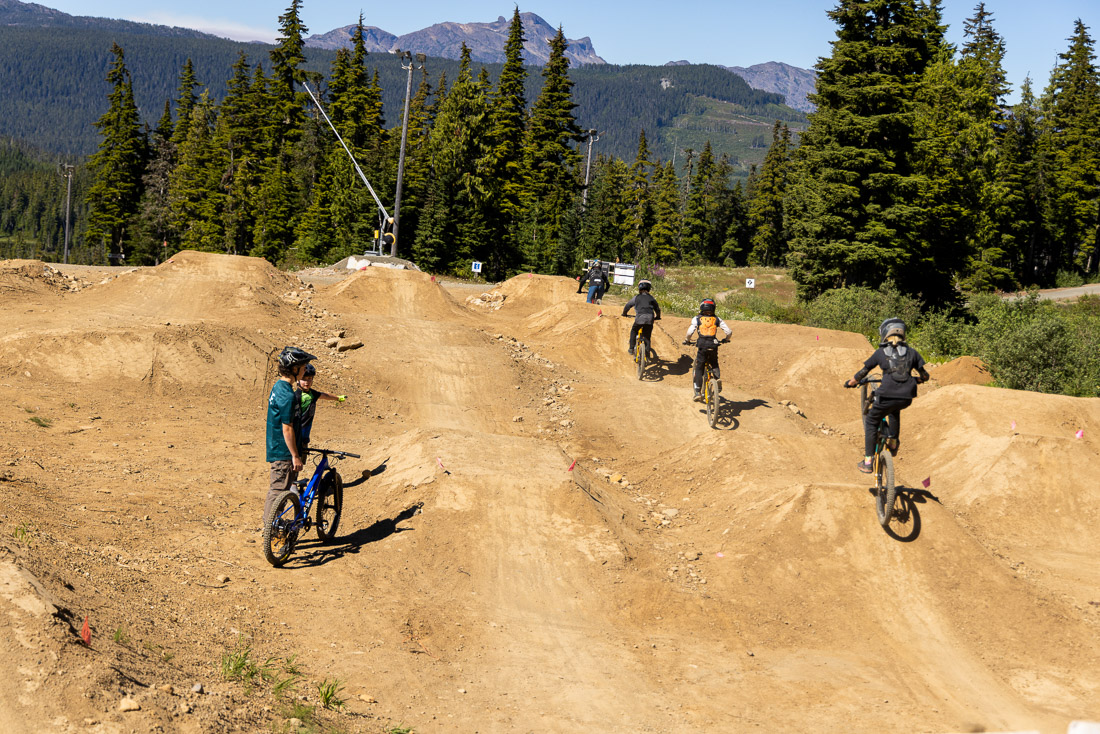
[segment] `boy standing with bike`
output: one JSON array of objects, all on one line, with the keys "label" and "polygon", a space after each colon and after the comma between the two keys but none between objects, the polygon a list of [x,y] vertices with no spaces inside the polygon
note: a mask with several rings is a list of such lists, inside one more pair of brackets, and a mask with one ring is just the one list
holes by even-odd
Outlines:
[{"label": "boy standing with bike", "polygon": [[[715,302],[709,298],[702,301],[700,305],[700,313],[693,318],[683,343],[689,346],[691,337],[698,330],[697,351],[694,363],[693,385],[695,402],[702,402],[702,384],[705,365],[709,365],[712,373],[717,382],[718,391],[721,392],[721,378],[717,355],[718,344],[727,343],[732,335],[732,331],[728,326],[715,312]],[[726,336],[720,343],[717,338],[717,332],[720,327]]]},{"label": "boy standing with bike", "polygon": [[650,295],[651,283],[647,280],[641,280],[638,286],[639,293],[624,306],[622,315],[626,317],[631,308],[635,308],[635,320],[630,332],[628,351],[629,355],[634,355],[639,326],[642,332],[641,336],[645,344],[650,345],[652,332],[655,321],[661,318],[660,307],[655,298]]},{"label": "boy standing with bike", "polygon": [[[869,475],[872,471],[872,459],[875,449],[875,441],[879,423],[885,416],[887,420],[887,448],[895,455],[900,442],[900,411],[910,405],[917,394],[917,385],[930,379],[923,359],[917,351],[905,343],[906,326],[902,320],[894,318],[883,321],[879,328],[880,346],[853,377],[845,383],[846,387],[856,387],[875,366],[882,370],[881,384],[874,392],[874,400],[864,417],[865,441],[864,459],[857,464],[858,470]],[[912,375],[913,370],[918,372],[918,378]]]},{"label": "boy standing with bike", "polygon": [[301,423],[301,399],[294,387],[302,377],[308,364],[316,357],[296,347],[284,347],[278,358],[278,377],[269,394],[266,435],[266,459],[270,465],[270,483],[264,506],[263,523],[267,524],[273,500],[281,492],[289,489],[303,465],[304,452],[300,451],[298,440]]}]

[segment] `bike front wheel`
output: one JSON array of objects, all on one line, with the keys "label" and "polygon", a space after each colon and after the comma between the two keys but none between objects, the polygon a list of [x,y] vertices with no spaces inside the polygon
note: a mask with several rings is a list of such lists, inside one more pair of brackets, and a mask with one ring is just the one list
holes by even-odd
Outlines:
[{"label": "bike front wheel", "polygon": [[648,342],[643,339],[639,339],[636,345],[636,353],[635,360],[637,364],[637,378],[642,381],[647,364]]},{"label": "bike front wheel", "polygon": [[322,483],[317,501],[316,520],[316,532],[319,539],[323,542],[329,542],[335,537],[341,516],[342,508],[342,479],[336,471],[330,471]]},{"label": "bike front wheel", "polygon": [[894,479],[894,468],[893,457],[889,452],[884,450],[878,455],[876,479],[877,479],[876,508],[879,521],[883,528],[887,528],[893,515],[897,492]]},{"label": "bike front wheel", "polygon": [[270,517],[266,518],[263,534],[263,548],[265,557],[270,564],[277,567],[282,565],[288,560],[294,549],[299,531],[298,519],[301,515],[300,501],[295,491],[287,490],[277,495],[273,504],[273,509]]},{"label": "bike front wheel", "polygon": [[707,383],[706,407],[708,422],[711,428],[715,428],[717,423],[719,399],[717,380],[711,377]]}]

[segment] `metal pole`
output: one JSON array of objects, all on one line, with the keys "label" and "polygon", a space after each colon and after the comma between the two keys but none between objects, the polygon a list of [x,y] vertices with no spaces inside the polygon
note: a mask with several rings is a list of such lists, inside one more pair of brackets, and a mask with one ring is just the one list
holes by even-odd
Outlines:
[{"label": "metal pole", "polygon": [[307,84],[303,82],[303,86],[306,90],[343,147],[351,159],[354,167],[356,171],[368,189],[385,218],[390,219],[389,215],[381,201],[358,164],[350,150],[331,121],[315,95]]},{"label": "metal pole", "polygon": [[70,224],[71,202],[71,189],[73,170],[74,166],[65,164],[64,168],[67,181],[66,210],[64,250],[64,256],[63,260],[64,264],[69,264],[70,242]]},{"label": "metal pole", "polygon": [[402,194],[404,164],[405,160],[410,105],[412,73],[414,65],[412,61],[410,52],[406,51],[404,55],[409,61],[409,65],[401,67],[408,70],[407,82],[399,157],[396,188],[392,233],[394,238],[391,247],[390,256],[395,258],[399,232],[400,209]]},{"label": "metal pole", "polygon": [[595,136],[595,141],[598,141],[597,130],[589,130],[588,141],[587,161],[586,168],[584,190],[582,196],[582,207],[586,207],[590,174],[593,139]]}]

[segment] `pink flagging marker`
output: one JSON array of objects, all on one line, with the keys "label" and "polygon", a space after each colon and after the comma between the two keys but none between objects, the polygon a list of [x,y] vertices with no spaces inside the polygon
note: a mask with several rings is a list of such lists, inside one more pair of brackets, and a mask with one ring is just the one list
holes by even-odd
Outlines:
[{"label": "pink flagging marker", "polygon": [[928,488],[930,487],[931,479],[930,481],[930,476],[921,481],[923,482],[922,483],[923,487]]},{"label": "pink flagging marker", "polygon": [[1076,433],[1075,436],[1078,440],[1079,439],[1083,438],[1084,433],[1083,429],[1079,429]]}]

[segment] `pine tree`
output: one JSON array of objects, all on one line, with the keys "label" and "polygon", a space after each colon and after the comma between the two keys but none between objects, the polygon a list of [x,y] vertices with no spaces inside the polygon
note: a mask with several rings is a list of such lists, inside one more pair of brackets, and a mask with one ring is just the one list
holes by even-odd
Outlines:
[{"label": "pine tree", "polygon": [[528,244],[526,256],[529,265],[540,270],[548,270],[557,259],[553,252],[559,237],[560,216],[572,203],[580,188],[576,168],[580,158],[573,144],[583,139],[573,112],[576,106],[572,97],[573,82],[568,75],[569,60],[565,55],[567,44],[560,26],[550,45],[549,59],[543,70],[543,87],[532,108],[524,149],[524,165],[527,184],[525,198],[525,240]]},{"label": "pine tree", "polygon": [[296,92],[296,85],[306,80],[302,66],[305,62],[304,49],[304,37],[308,30],[300,18],[301,0],[291,0],[291,4],[279,18],[280,35],[275,46],[269,53],[272,63],[271,93],[273,98],[275,145],[284,155],[289,154],[290,145],[300,139],[304,117],[305,92]]},{"label": "pine tree", "polygon": [[1100,146],[1097,142],[1100,131],[1100,81],[1095,63],[1094,44],[1085,25],[1077,19],[1068,51],[1059,55],[1060,61],[1053,70],[1043,106],[1048,110],[1051,152],[1054,173],[1052,206],[1049,225],[1057,247],[1056,258],[1059,268],[1067,269],[1076,268],[1088,274],[1098,268],[1097,234],[1100,200]]},{"label": "pine tree", "polygon": [[487,270],[488,277],[499,279],[518,266],[522,258],[516,224],[522,219],[522,194],[526,184],[523,163],[523,146],[526,127],[526,114],[525,83],[527,76],[522,57],[524,39],[521,16],[516,6],[505,46],[505,60],[491,103],[491,149],[489,153],[489,170],[490,198],[495,204],[490,223],[492,238],[498,245]]},{"label": "pine tree", "polygon": [[150,158],[142,178],[142,195],[139,206],[138,235],[135,239],[131,262],[137,265],[157,264],[164,253],[170,234],[170,211],[168,195],[171,172],[176,155],[172,140],[173,126],[170,102],[166,99],[162,116],[152,133],[150,141]]},{"label": "pine tree", "polygon": [[223,251],[232,254],[241,254],[250,251],[256,215],[254,201],[262,179],[262,168],[266,145],[263,127],[255,123],[262,113],[255,108],[255,78],[250,71],[246,56],[242,52],[233,67],[233,75],[228,84],[228,93],[221,106],[214,144],[222,153],[225,169],[221,174],[221,185],[225,195],[221,215],[221,228],[224,238]]},{"label": "pine tree", "polygon": [[131,78],[125,65],[123,48],[114,43],[111,50],[114,58],[106,78],[111,87],[108,110],[95,125],[102,138],[99,148],[89,161],[89,170],[93,180],[86,199],[89,209],[85,239],[90,244],[95,243],[105,255],[117,251],[118,255],[126,257],[125,242],[137,211],[141,193],[141,179],[147,154],[147,143],[134,99]]},{"label": "pine tree", "polygon": [[1044,254],[1049,246],[1049,237],[1044,226],[1044,215],[1049,199],[1044,181],[1049,177],[1045,174],[1046,164],[1040,152],[1040,139],[1041,130],[1038,107],[1028,78],[1021,87],[1021,98],[1005,121],[1005,132],[998,160],[996,177],[1005,190],[1001,205],[995,212],[998,229],[1001,233],[1017,280],[1025,285],[1053,285],[1055,272],[1046,272]]},{"label": "pine tree", "polygon": [[198,95],[196,91],[200,86],[195,75],[191,58],[189,57],[185,62],[180,75],[176,104],[176,113],[178,121],[172,134],[172,143],[177,150],[186,138],[193,109],[198,100]]},{"label": "pine tree", "polygon": [[817,107],[807,131],[802,135],[788,201],[788,221],[791,232],[789,263],[803,299],[830,288],[852,285],[876,285],[889,277],[913,292],[931,289],[941,292],[950,289],[950,274],[942,272],[920,238],[921,216],[914,203],[920,183],[912,170],[911,156],[914,145],[912,101],[924,70],[943,43],[938,6],[918,6],[914,0],[843,0],[827,14],[839,25],[830,56],[817,63],[819,75],[812,101]]},{"label": "pine tree", "polygon": [[753,199],[748,208],[748,225],[752,233],[751,238],[752,251],[749,255],[749,263],[775,267],[786,263],[787,238],[783,209],[789,171],[790,130],[777,119],[773,125],[772,144],[761,167]]},{"label": "pine tree", "polygon": [[725,229],[719,222],[718,213],[723,204],[722,200],[727,188],[714,157],[709,140],[696,160],[684,214],[683,249],[684,257],[693,261],[712,262],[718,258],[723,244]]},{"label": "pine tree", "polygon": [[679,180],[673,164],[670,162],[655,172],[653,187],[653,225],[650,231],[650,257],[654,263],[667,264],[675,262],[679,252],[679,242],[681,226],[681,204],[679,192]]},{"label": "pine tree", "polygon": [[222,174],[225,169],[226,152],[213,144],[216,111],[207,91],[203,93],[192,111],[188,127],[188,133],[179,150],[179,162],[171,174],[168,194],[172,229],[179,235],[179,244],[182,248],[216,252],[222,250],[224,240],[221,225],[221,212],[224,196],[221,186]]},{"label": "pine tree", "polygon": [[622,260],[633,258],[633,250],[628,254],[623,247],[623,232],[627,229],[626,214],[628,207],[629,171],[624,162],[617,158],[608,159],[600,155],[596,160],[589,191],[588,204],[582,224],[578,257]]},{"label": "pine tree", "polygon": [[638,146],[634,161],[629,170],[629,181],[626,193],[626,215],[623,222],[622,243],[623,255],[632,260],[643,259],[649,247],[650,231],[653,225],[653,211],[650,195],[649,169],[655,165],[652,161],[645,130],[640,130]]}]

